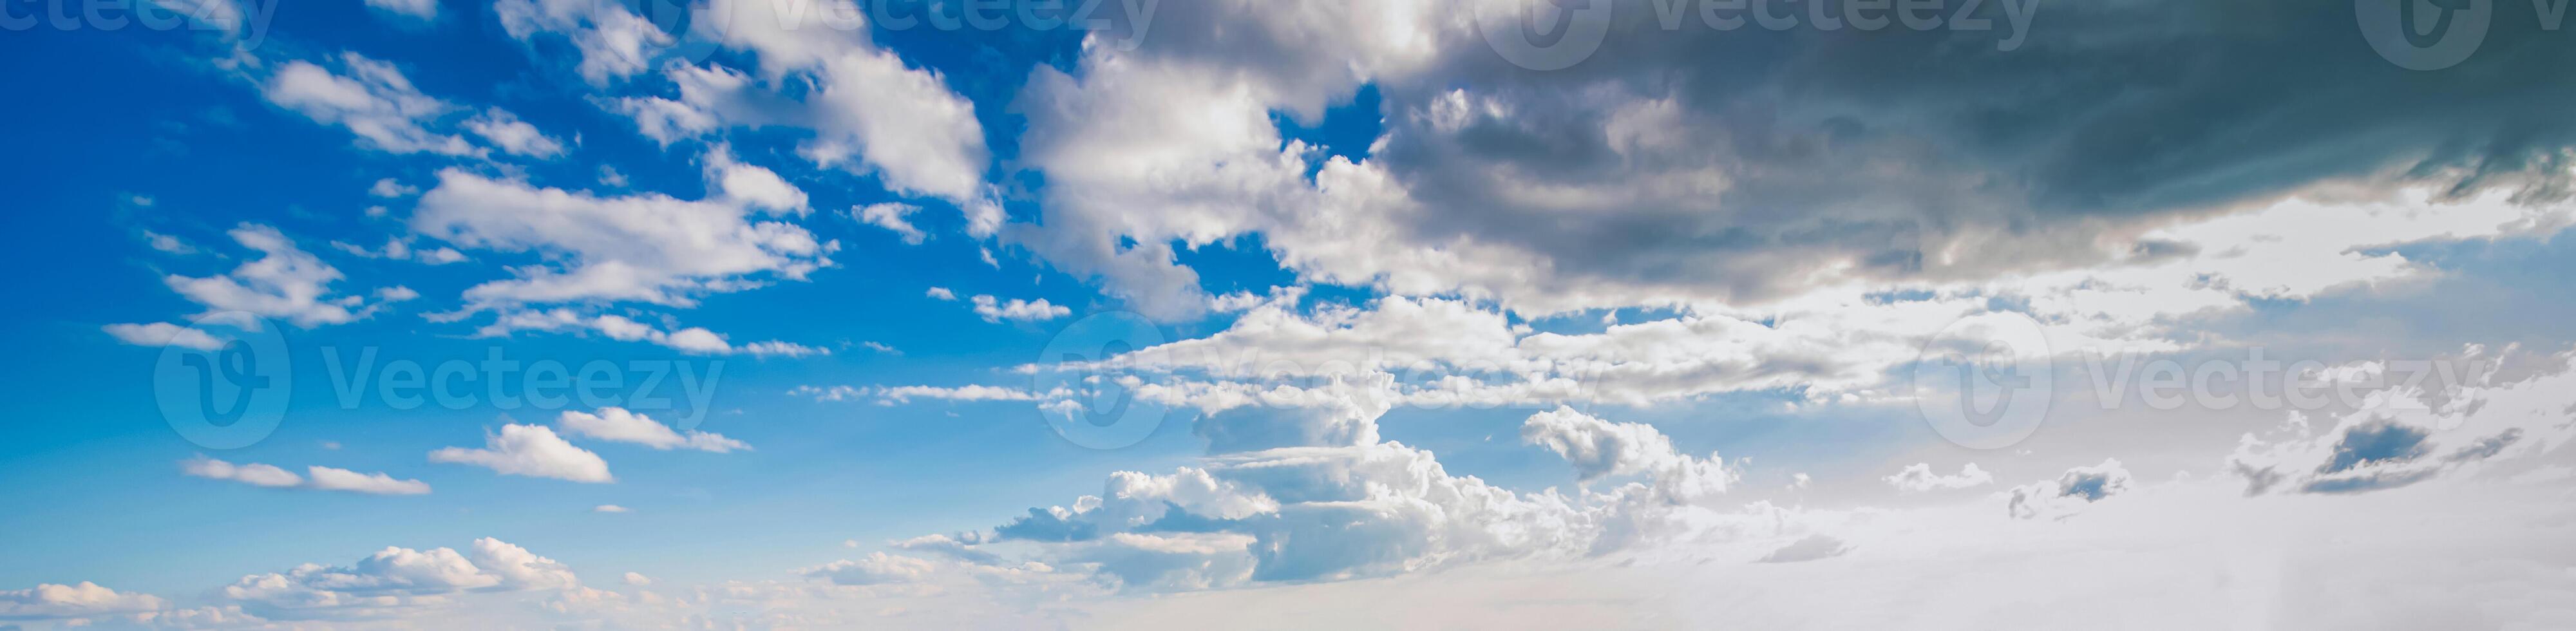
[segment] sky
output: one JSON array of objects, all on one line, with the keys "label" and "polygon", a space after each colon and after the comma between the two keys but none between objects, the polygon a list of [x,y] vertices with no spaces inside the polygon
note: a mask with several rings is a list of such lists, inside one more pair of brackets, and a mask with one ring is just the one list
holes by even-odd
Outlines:
[{"label": "sky", "polygon": [[2576,359],[2576,83],[2561,3],[1934,1],[1912,14],[1860,2],[1442,1],[401,0],[0,1],[0,147],[12,347],[0,477],[0,629],[1601,628],[2568,628],[2576,622]]}]

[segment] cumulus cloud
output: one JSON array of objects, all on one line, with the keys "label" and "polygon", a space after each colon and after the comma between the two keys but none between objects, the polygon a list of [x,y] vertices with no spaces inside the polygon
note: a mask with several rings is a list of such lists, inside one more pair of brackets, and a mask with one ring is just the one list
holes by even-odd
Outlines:
[{"label": "cumulus cloud", "polygon": [[1612,476],[1643,475],[1653,478],[1655,490],[1680,501],[1724,492],[1734,476],[1723,467],[1723,460],[1714,453],[1705,458],[1695,458],[1678,452],[1667,437],[1647,424],[1610,422],[1564,407],[1531,415],[1521,427],[1522,442],[1542,446],[1564,458],[1576,471],[1578,479],[1588,483]]},{"label": "cumulus cloud", "polygon": [[622,408],[611,407],[601,409],[594,413],[567,410],[559,416],[558,425],[569,435],[607,441],[637,444],[660,450],[684,449],[720,453],[750,449],[748,444],[717,434],[693,430],[682,433],[641,414],[634,413]]},{"label": "cumulus cloud", "polygon": [[40,584],[33,588],[0,592],[0,620],[62,620],[114,614],[158,610],[168,607],[167,601],[153,595],[118,591],[86,581],[74,585]]},{"label": "cumulus cloud", "polygon": [[588,483],[606,483],[614,481],[605,462],[596,454],[573,445],[545,426],[508,424],[498,433],[487,436],[485,449],[449,447],[429,452],[429,461],[436,463],[465,464],[487,468],[501,474],[560,479]]},{"label": "cumulus cloud", "polygon": [[253,463],[245,465],[237,465],[224,461],[200,456],[194,459],[182,462],[182,469],[186,474],[198,477],[239,482],[264,487],[290,487],[302,485],[303,479],[295,474],[271,465]]},{"label": "cumulus cloud", "polygon": [[1910,492],[1963,489],[1990,484],[1994,481],[1993,476],[1973,463],[1966,463],[1956,475],[1943,475],[1935,473],[1928,463],[1917,463],[1883,479],[1898,490]]},{"label": "cumulus cloud", "polygon": [[475,540],[465,553],[442,547],[424,551],[392,545],[343,567],[306,563],[285,572],[247,575],[218,590],[216,595],[263,617],[282,620],[386,617],[412,610],[453,605],[455,597],[469,593],[573,589],[580,585],[570,568],[509,543],[486,538]]}]

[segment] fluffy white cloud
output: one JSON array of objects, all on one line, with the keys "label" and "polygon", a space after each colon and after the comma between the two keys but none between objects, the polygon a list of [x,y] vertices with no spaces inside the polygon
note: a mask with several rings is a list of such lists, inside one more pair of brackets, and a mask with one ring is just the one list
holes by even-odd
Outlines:
[{"label": "fluffy white cloud", "polygon": [[490,538],[476,539],[465,554],[445,547],[424,550],[391,546],[343,567],[307,563],[281,573],[247,575],[217,591],[219,596],[259,615],[273,619],[362,619],[415,615],[427,609],[453,606],[457,597],[470,593],[579,589],[579,582],[570,569],[551,559],[538,556],[518,546]]},{"label": "fluffy white cloud", "polygon": [[1653,479],[1655,490],[1679,501],[1724,492],[1732,477],[1723,467],[1723,459],[1712,453],[1706,458],[1694,458],[1678,452],[1667,437],[1647,424],[1610,422],[1564,407],[1531,415],[1520,428],[1523,442],[1544,447],[1564,458],[1575,469],[1578,480],[1588,483],[1612,476],[1645,475]]},{"label": "fluffy white cloud", "polygon": [[503,0],[493,5],[494,12],[509,35],[524,42],[533,42],[543,33],[565,38],[581,56],[576,69],[593,86],[604,86],[612,80],[631,76],[645,70],[655,53],[672,42],[672,36],[662,31],[646,18],[628,10],[624,4],[610,0]]},{"label": "fluffy white cloud", "polygon": [[1912,492],[1962,489],[1994,483],[1993,476],[1973,463],[1964,464],[1960,472],[1954,475],[1942,475],[1934,472],[1929,463],[1917,463],[1883,479],[1898,490]]},{"label": "fluffy white cloud", "polygon": [[299,113],[319,123],[342,126],[374,148],[393,153],[432,153],[457,156],[474,155],[479,151],[460,136],[430,131],[427,126],[456,109],[453,105],[419,92],[395,66],[347,51],[338,57],[339,73],[305,60],[288,61],[264,81],[261,94],[271,102]]},{"label": "fluffy white cloud", "polygon": [[449,446],[429,453],[430,462],[464,464],[488,468],[500,474],[550,478],[589,483],[606,483],[615,481],[605,462],[596,454],[571,444],[545,426],[508,424],[497,434],[487,436],[486,447],[481,450]]},{"label": "fluffy white cloud", "polygon": [[35,588],[0,592],[0,620],[57,620],[164,609],[169,602],[148,594],[121,592],[85,581],[75,585],[39,584]]},{"label": "fluffy white cloud", "polygon": [[750,449],[748,444],[717,434],[693,430],[682,433],[648,417],[622,408],[602,408],[595,413],[566,410],[559,416],[558,425],[569,435],[608,441],[643,445],[659,450],[683,449],[722,453]]},{"label": "fluffy white cloud", "polygon": [[783,88],[782,78],[792,75],[811,86],[799,105],[786,113],[764,112],[717,103],[712,111],[739,124],[792,124],[814,130],[819,136],[800,147],[800,154],[820,166],[845,165],[881,173],[888,186],[901,193],[939,197],[966,207],[984,194],[983,175],[988,160],[982,131],[971,102],[949,90],[937,72],[910,67],[898,55],[871,44],[860,6],[845,0],[717,0],[708,9],[731,17],[723,24],[702,23],[702,34],[735,49],[753,52],[765,81]]},{"label": "fluffy white cloud", "polygon": [[1070,314],[1070,308],[1051,304],[1044,298],[1033,301],[1014,298],[1004,301],[990,295],[976,295],[971,298],[974,313],[986,321],[998,323],[1006,320],[1016,322],[1036,322],[1056,319]]},{"label": "fluffy white cloud", "polygon": [[830,263],[825,256],[838,245],[818,242],[810,232],[789,222],[752,220],[756,210],[767,212],[801,211],[803,195],[760,168],[738,163],[720,149],[709,155],[712,198],[686,201],[659,194],[605,197],[490,178],[455,168],[439,172],[439,185],[423,196],[411,222],[415,230],[463,247],[544,254],[550,262],[515,269],[516,278],[486,282],[465,291],[469,309],[496,309],[525,304],[610,300],[692,307],[698,294],[756,288],[765,279],[802,280],[808,272]]}]

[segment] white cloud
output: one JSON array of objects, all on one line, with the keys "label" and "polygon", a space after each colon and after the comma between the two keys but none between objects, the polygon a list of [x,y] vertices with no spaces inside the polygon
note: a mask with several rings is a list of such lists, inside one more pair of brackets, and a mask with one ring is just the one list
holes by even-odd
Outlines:
[{"label": "white cloud", "polygon": [[2533,360],[2541,368],[2519,378],[2508,378],[2496,370],[2475,370],[2482,361],[2491,366],[2520,359],[2472,346],[2456,357],[2433,362],[2456,370],[2454,376],[2419,384],[2386,384],[2387,363],[2373,361],[2328,368],[2350,378],[2331,380],[2316,376],[2310,383],[2381,383],[2382,387],[2357,390],[2360,405],[2334,417],[2332,426],[2317,432],[2304,413],[2294,413],[2270,431],[2244,434],[2225,460],[2226,471],[2244,483],[2245,494],[2290,493],[2356,494],[2381,491],[2428,482],[2445,476],[2470,475],[2499,465],[2550,453],[2576,440],[2576,421],[2564,414],[2576,401],[2576,350]]},{"label": "white cloud", "polygon": [[646,18],[628,10],[624,4],[610,0],[502,0],[494,4],[494,12],[509,35],[524,42],[533,42],[540,33],[562,35],[580,54],[577,70],[592,86],[605,86],[613,79],[622,79],[643,71],[656,52],[673,41],[672,36],[662,31]]},{"label": "white cloud", "polygon": [[215,351],[222,347],[226,341],[217,339],[200,329],[164,323],[147,323],[139,324],[122,323],[106,325],[103,330],[125,343],[140,346],[175,346],[205,351]]},{"label": "white cloud", "polygon": [[1678,452],[1667,437],[1649,425],[1634,423],[1613,423],[1563,407],[1530,415],[1521,427],[1522,442],[1544,447],[1564,458],[1576,471],[1578,480],[1588,483],[1612,476],[1646,475],[1652,478],[1658,491],[1680,500],[1724,492],[1733,476],[1714,452],[1706,458],[1694,458]]},{"label": "white cloud", "polygon": [[678,432],[644,415],[631,412],[622,408],[601,408],[596,414],[568,410],[559,415],[558,424],[566,434],[613,442],[639,444],[659,450],[684,449],[721,453],[751,449],[746,443],[712,433],[697,431]]},{"label": "white cloud", "polygon": [[353,255],[374,259],[408,260],[430,265],[443,265],[465,261],[464,255],[455,249],[444,247],[425,249],[414,248],[407,237],[389,237],[383,248],[371,249],[355,244],[338,241],[330,242],[334,248]]},{"label": "white cloud", "polygon": [[1973,463],[1966,463],[1957,475],[1943,475],[1935,473],[1927,462],[1908,466],[1896,474],[1882,479],[1901,491],[1916,492],[1962,489],[1991,484],[1994,480],[1993,476]]},{"label": "white cloud", "polygon": [[389,12],[425,20],[434,19],[438,12],[438,0],[365,0],[368,6]]},{"label": "white cloud", "polygon": [[465,594],[541,590],[578,590],[580,583],[568,567],[512,544],[486,538],[476,540],[465,554],[446,547],[425,550],[390,546],[344,567],[306,563],[285,572],[244,576],[217,591],[218,596],[271,619],[385,618],[406,616],[455,605],[455,599]]},{"label": "white cloud", "polygon": [[755,207],[775,212],[802,207],[803,193],[739,184],[753,180],[777,182],[766,170],[735,163],[720,150],[708,156],[710,165],[725,165],[709,183],[716,196],[691,202],[653,193],[608,198],[490,178],[458,169],[440,171],[439,185],[423,196],[411,222],[415,230],[463,247],[547,254],[551,262],[515,268],[515,278],[485,282],[465,291],[469,310],[493,309],[525,304],[594,301],[638,301],[671,306],[694,306],[696,294],[737,291],[759,286],[768,279],[803,280],[808,272],[831,263],[825,256],[838,245],[818,242],[811,233],[791,223],[752,220]]},{"label": "white cloud", "polygon": [[618,505],[610,504],[604,504],[593,507],[592,512],[598,513],[619,514],[633,512],[629,508]]},{"label": "white cloud", "polygon": [[176,237],[146,230],[142,233],[150,247],[158,251],[170,254],[181,255],[195,254],[198,250]]},{"label": "white cloud", "polygon": [[169,603],[158,597],[147,594],[117,591],[85,581],[74,585],[39,584],[35,588],[0,592],[0,620],[60,620],[164,609]]},{"label": "white cloud", "polygon": [[513,113],[497,108],[488,108],[481,114],[464,122],[465,128],[508,154],[541,159],[549,159],[563,155],[566,149],[561,142],[546,135],[535,126],[519,119]]},{"label": "white cloud", "polygon": [[320,123],[345,127],[373,148],[397,154],[432,153],[455,156],[475,155],[479,151],[461,137],[429,131],[426,127],[455,109],[453,105],[419,92],[395,66],[353,53],[343,53],[338,59],[342,75],[305,60],[289,61],[266,79],[261,92],[270,102],[297,112]]},{"label": "white cloud", "polygon": [[[1037,401],[1047,397],[1049,393],[1035,393],[1020,389],[971,384],[965,386],[949,387],[918,385],[907,386],[880,387],[869,390],[883,403],[892,404],[909,402],[914,399],[928,399],[958,401]],[[824,390],[806,386],[791,394],[815,395],[825,400],[842,400],[859,392],[842,386]]]},{"label": "white cloud", "polygon": [[385,495],[417,495],[431,493],[431,488],[428,484],[415,480],[400,480],[383,473],[364,474],[342,469],[318,466],[308,467],[311,488]]},{"label": "white cloud", "polygon": [[920,559],[877,552],[856,561],[842,560],[816,567],[799,570],[799,574],[811,577],[826,578],[837,584],[858,586],[916,582],[927,576],[933,570],[930,563]]},{"label": "white cloud", "polygon": [[948,288],[934,286],[927,289],[925,296],[944,301],[953,301],[957,299],[956,295]]},{"label": "white cloud", "polygon": [[919,211],[920,207],[910,204],[895,202],[886,202],[854,208],[850,213],[851,218],[864,223],[884,228],[899,235],[905,243],[916,245],[923,243],[928,235],[907,221],[906,217],[910,214]]},{"label": "white cloud", "polygon": [[550,478],[589,483],[606,483],[615,481],[605,462],[596,454],[573,445],[545,426],[508,424],[497,434],[487,436],[486,448],[480,449],[449,447],[430,452],[430,462],[464,464],[488,468],[500,474]]},{"label": "white cloud", "polygon": [[718,106],[712,110],[740,124],[789,123],[814,130],[818,136],[800,147],[799,153],[819,166],[843,165],[880,174],[891,189],[908,194],[935,196],[966,207],[984,195],[983,175],[988,160],[982,131],[971,102],[948,89],[937,72],[908,66],[898,55],[870,44],[866,28],[836,28],[856,25],[862,8],[845,0],[719,0],[708,9],[734,17],[720,28],[708,23],[700,35],[715,38],[731,48],[755,53],[763,79],[784,89],[783,79],[793,74],[810,87],[799,107],[784,111]]},{"label": "white cloud", "polygon": [[394,178],[382,178],[373,183],[368,191],[371,196],[382,198],[397,198],[409,196],[418,192],[418,188],[402,184]]},{"label": "white cloud", "polygon": [[634,586],[648,586],[652,585],[654,581],[648,577],[639,573],[633,572],[626,572],[622,578],[622,582],[627,585]]},{"label": "white cloud", "polygon": [[492,324],[478,329],[476,337],[501,337],[519,331],[568,332],[593,332],[618,341],[642,341],[693,354],[718,354],[745,353],[760,357],[773,356],[795,358],[830,354],[829,350],[781,341],[755,342],[738,346],[732,344],[722,335],[701,327],[691,327],[668,330],[614,314],[584,315],[567,307],[540,311],[508,311],[499,315]]},{"label": "white cloud", "polygon": [[1063,317],[1071,313],[1068,308],[1051,304],[1043,298],[1033,301],[1018,299],[1001,301],[990,295],[978,295],[971,298],[974,312],[985,321],[998,323],[1007,320],[1017,322],[1038,322]]},{"label": "white cloud", "polygon": [[252,463],[239,465],[202,456],[181,462],[182,471],[188,475],[274,488],[302,488],[384,495],[418,495],[431,493],[431,487],[422,481],[397,479],[383,473],[362,473],[330,467],[309,466],[306,473],[309,479],[268,464]]},{"label": "white cloud", "polygon": [[163,278],[166,284],[184,297],[208,308],[208,312],[243,311],[266,317],[283,318],[303,328],[351,322],[370,315],[377,307],[366,304],[361,296],[332,296],[328,285],[343,278],[342,272],[299,248],[276,228],[245,223],[228,232],[241,245],[261,253],[261,257],[241,265],[225,276],[191,277],[173,274]]},{"label": "white cloud", "polygon": [[182,462],[182,471],[191,476],[239,482],[264,487],[294,487],[303,484],[303,479],[295,474],[271,465],[261,464],[235,465],[225,461],[200,456],[194,459]]}]

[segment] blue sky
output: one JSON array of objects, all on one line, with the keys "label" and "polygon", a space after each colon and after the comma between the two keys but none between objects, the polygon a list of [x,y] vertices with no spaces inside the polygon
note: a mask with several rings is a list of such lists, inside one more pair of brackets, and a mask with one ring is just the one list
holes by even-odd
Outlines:
[{"label": "blue sky", "polygon": [[[1222,622],[1273,609],[1286,626],[1378,626],[1416,601],[1453,623],[1531,627],[2088,627],[2088,607],[2165,625],[2330,628],[2352,620],[2299,608],[2436,576],[2542,594],[2576,593],[2564,533],[2571,465],[2568,197],[2576,83],[2538,79],[2576,54],[2549,18],[2500,9],[2480,51],[2439,70],[2377,48],[2340,2],[2286,2],[2266,35],[2242,38],[2184,11],[2046,5],[2011,48],[1993,31],[1711,30],[1657,25],[1651,3],[1609,2],[1608,35],[1565,68],[1525,64],[1489,26],[1546,3],[1107,3],[1110,29],[1089,32],[996,13],[997,28],[890,27],[886,16],[973,10],[957,3],[724,0],[686,5],[599,0],[387,1],[268,7],[255,0],[165,0],[109,8],[204,15],[165,30],[70,17],[0,34],[0,67],[20,90],[0,103],[13,229],[0,245],[19,303],[0,322],[27,360],[5,366],[14,439],[0,443],[0,628],[848,628],[1157,628]],[[210,444],[167,408],[247,369],[292,384],[245,445]],[[2358,613],[2476,628],[2563,619],[2566,599],[2392,598]],[[586,367],[665,399],[509,404],[538,363]],[[1964,567],[1980,589],[2041,593],[2049,608],[1954,593],[1935,611],[1877,598],[1817,607],[1810,594],[1937,585]],[[393,363],[458,369],[471,401],[403,405]],[[1133,442],[1049,419],[1114,408],[1152,427]],[[2293,381],[2352,393],[2310,404],[2256,405],[2242,395]],[[1103,321],[1153,332],[1069,362],[1049,349],[1104,349]],[[1995,426],[1945,422],[1960,405],[1999,410]],[[2136,589],[2211,574],[2233,588]],[[2159,364],[2172,366],[2176,404],[2155,404]],[[2249,352],[2297,367],[2271,382]],[[2397,518],[2458,515],[2458,531]]]}]

